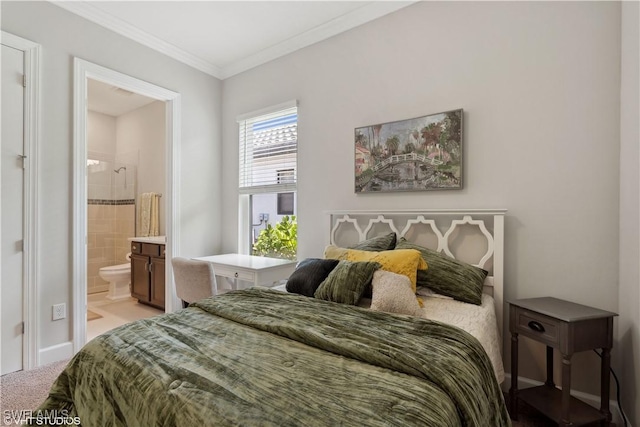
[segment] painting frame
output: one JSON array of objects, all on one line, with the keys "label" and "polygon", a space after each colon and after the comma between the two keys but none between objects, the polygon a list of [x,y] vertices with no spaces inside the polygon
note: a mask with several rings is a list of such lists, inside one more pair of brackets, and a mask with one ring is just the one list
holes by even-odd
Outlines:
[{"label": "painting frame", "polygon": [[355,194],[374,193],[446,190],[459,190],[463,188],[463,126],[464,112],[461,108],[413,118],[359,127],[354,130],[355,157],[354,162]]}]

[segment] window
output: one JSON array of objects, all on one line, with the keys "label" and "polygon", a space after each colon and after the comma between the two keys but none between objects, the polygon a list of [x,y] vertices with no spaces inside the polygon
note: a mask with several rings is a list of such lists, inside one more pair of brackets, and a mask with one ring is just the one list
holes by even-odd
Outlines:
[{"label": "window", "polygon": [[296,242],[288,242],[286,251],[282,249],[282,242],[273,242],[276,233],[269,235],[264,231],[268,227],[291,226],[291,221],[295,224],[297,168],[297,102],[291,102],[238,117],[239,129],[239,184],[241,217],[247,218],[246,224],[241,221],[240,240],[239,245],[241,253],[288,258],[295,257]]},{"label": "window", "polygon": [[294,215],[294,193],[291,192],[287,193],[277,193],[277,211],[278,215]]},{"label": "window", "polygon": [[[290,192],[285,193],[277,193],[277,215],[294,215],[294,193]],[[295,180],[295,173],[294,169],[288,169],[284,170],[280,170],[277,172],[278,176],[278,184],[283,183],[290,182]]]},{"label": "window", "polygon": [[295,183],[295,169],[285,169],[283,170],[278,170],[277,173],[277,183],[280,184],[291,183],[291,182]]},{"label": "window", "polygon": [[246,194],[252,194],[269,192],[274,193],[285,191],[296,190],[297,137],[297,106],[286,106],[278,108],[272,112],[238,120],[239,124],[240,141],[240,192]]}]

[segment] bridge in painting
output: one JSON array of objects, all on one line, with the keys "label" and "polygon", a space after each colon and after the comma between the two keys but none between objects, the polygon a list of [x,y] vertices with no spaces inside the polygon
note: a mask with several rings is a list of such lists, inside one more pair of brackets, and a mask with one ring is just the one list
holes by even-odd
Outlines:
[{"label": "bridge in painting", "polygon": [[407,153],[409,154],[393,155],[385,159],[385,160],[374,165],[371,169],[374,173],[383,169],[389,166],[407,162],[417,162],[435,166],[440,165],[444,162],[443,161],[435,158],[430,158],[422,154],[412,153]]}]

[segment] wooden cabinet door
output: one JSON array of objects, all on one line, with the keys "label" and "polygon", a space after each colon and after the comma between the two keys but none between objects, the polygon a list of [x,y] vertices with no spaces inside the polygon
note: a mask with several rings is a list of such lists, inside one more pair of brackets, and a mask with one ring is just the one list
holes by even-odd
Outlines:
[{"label": "wooden cabinet door", "polygon": [[150,302],[150,287],[148,266],[149,262],[149,257],[135,254],[131,254],[131,295],[142,302]]},{"label": "wooden cabinet door", "polygon": [[151,291],[150,300],[151,304],[155,305],[164,309],[165,307],[165,259],[153,257],[151,260],[152,267],[151,268]]}]

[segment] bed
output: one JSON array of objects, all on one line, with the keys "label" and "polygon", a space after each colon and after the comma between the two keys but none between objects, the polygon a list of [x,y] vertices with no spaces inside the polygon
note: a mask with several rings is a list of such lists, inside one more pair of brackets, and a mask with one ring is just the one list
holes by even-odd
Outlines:
[{"label": "bed", "polygon": [[[391,211],[387,212],[327,212],[328,226],[324,263],[336,264],[316,289],[317,297],[262,287],[243,289],[195,302],[184,310],[131,323],[99,336],[80,350],[54,383],[48,397],[35,414],[63,413],[87,426],[196,426],[507,426],[511,424],[500,388],[501,363],[503,211]],[[482,294],[474,305],[454,299],[446,286],[442,289],[418,287],[421,269],[404,276],[381,268],[390,258],[405,263],[419,251],[410,245],[430,247],[450,259],[480,258],[471,265],[485,272]],[[412,314],[385,311],[381,284],[400,277],[407,286]],[[344,295],[353,296],[352,283],[366,279],[344,280],[337,272],[373,270],[369,296],[364,289],[354,305],[333,301],[329,291],[349,289]],[[495,344],[488,344],[475,336],[478,329],[488,329],[473,321],[463,329],[454,324],[470,322],[464,308],[487,321],[495,333]],[[381,250],[361,246],[394,235],[393,249]],[[375,261],[352,261],[355,256],[377,256]],[[302,261],[285,287],[291,288]],[[334,260],[330,250],[345,250]],[[452,306],[459,306],[458,314],[452,314]],[[410,282],[412,273],[416,282],[415,290]]]}]

